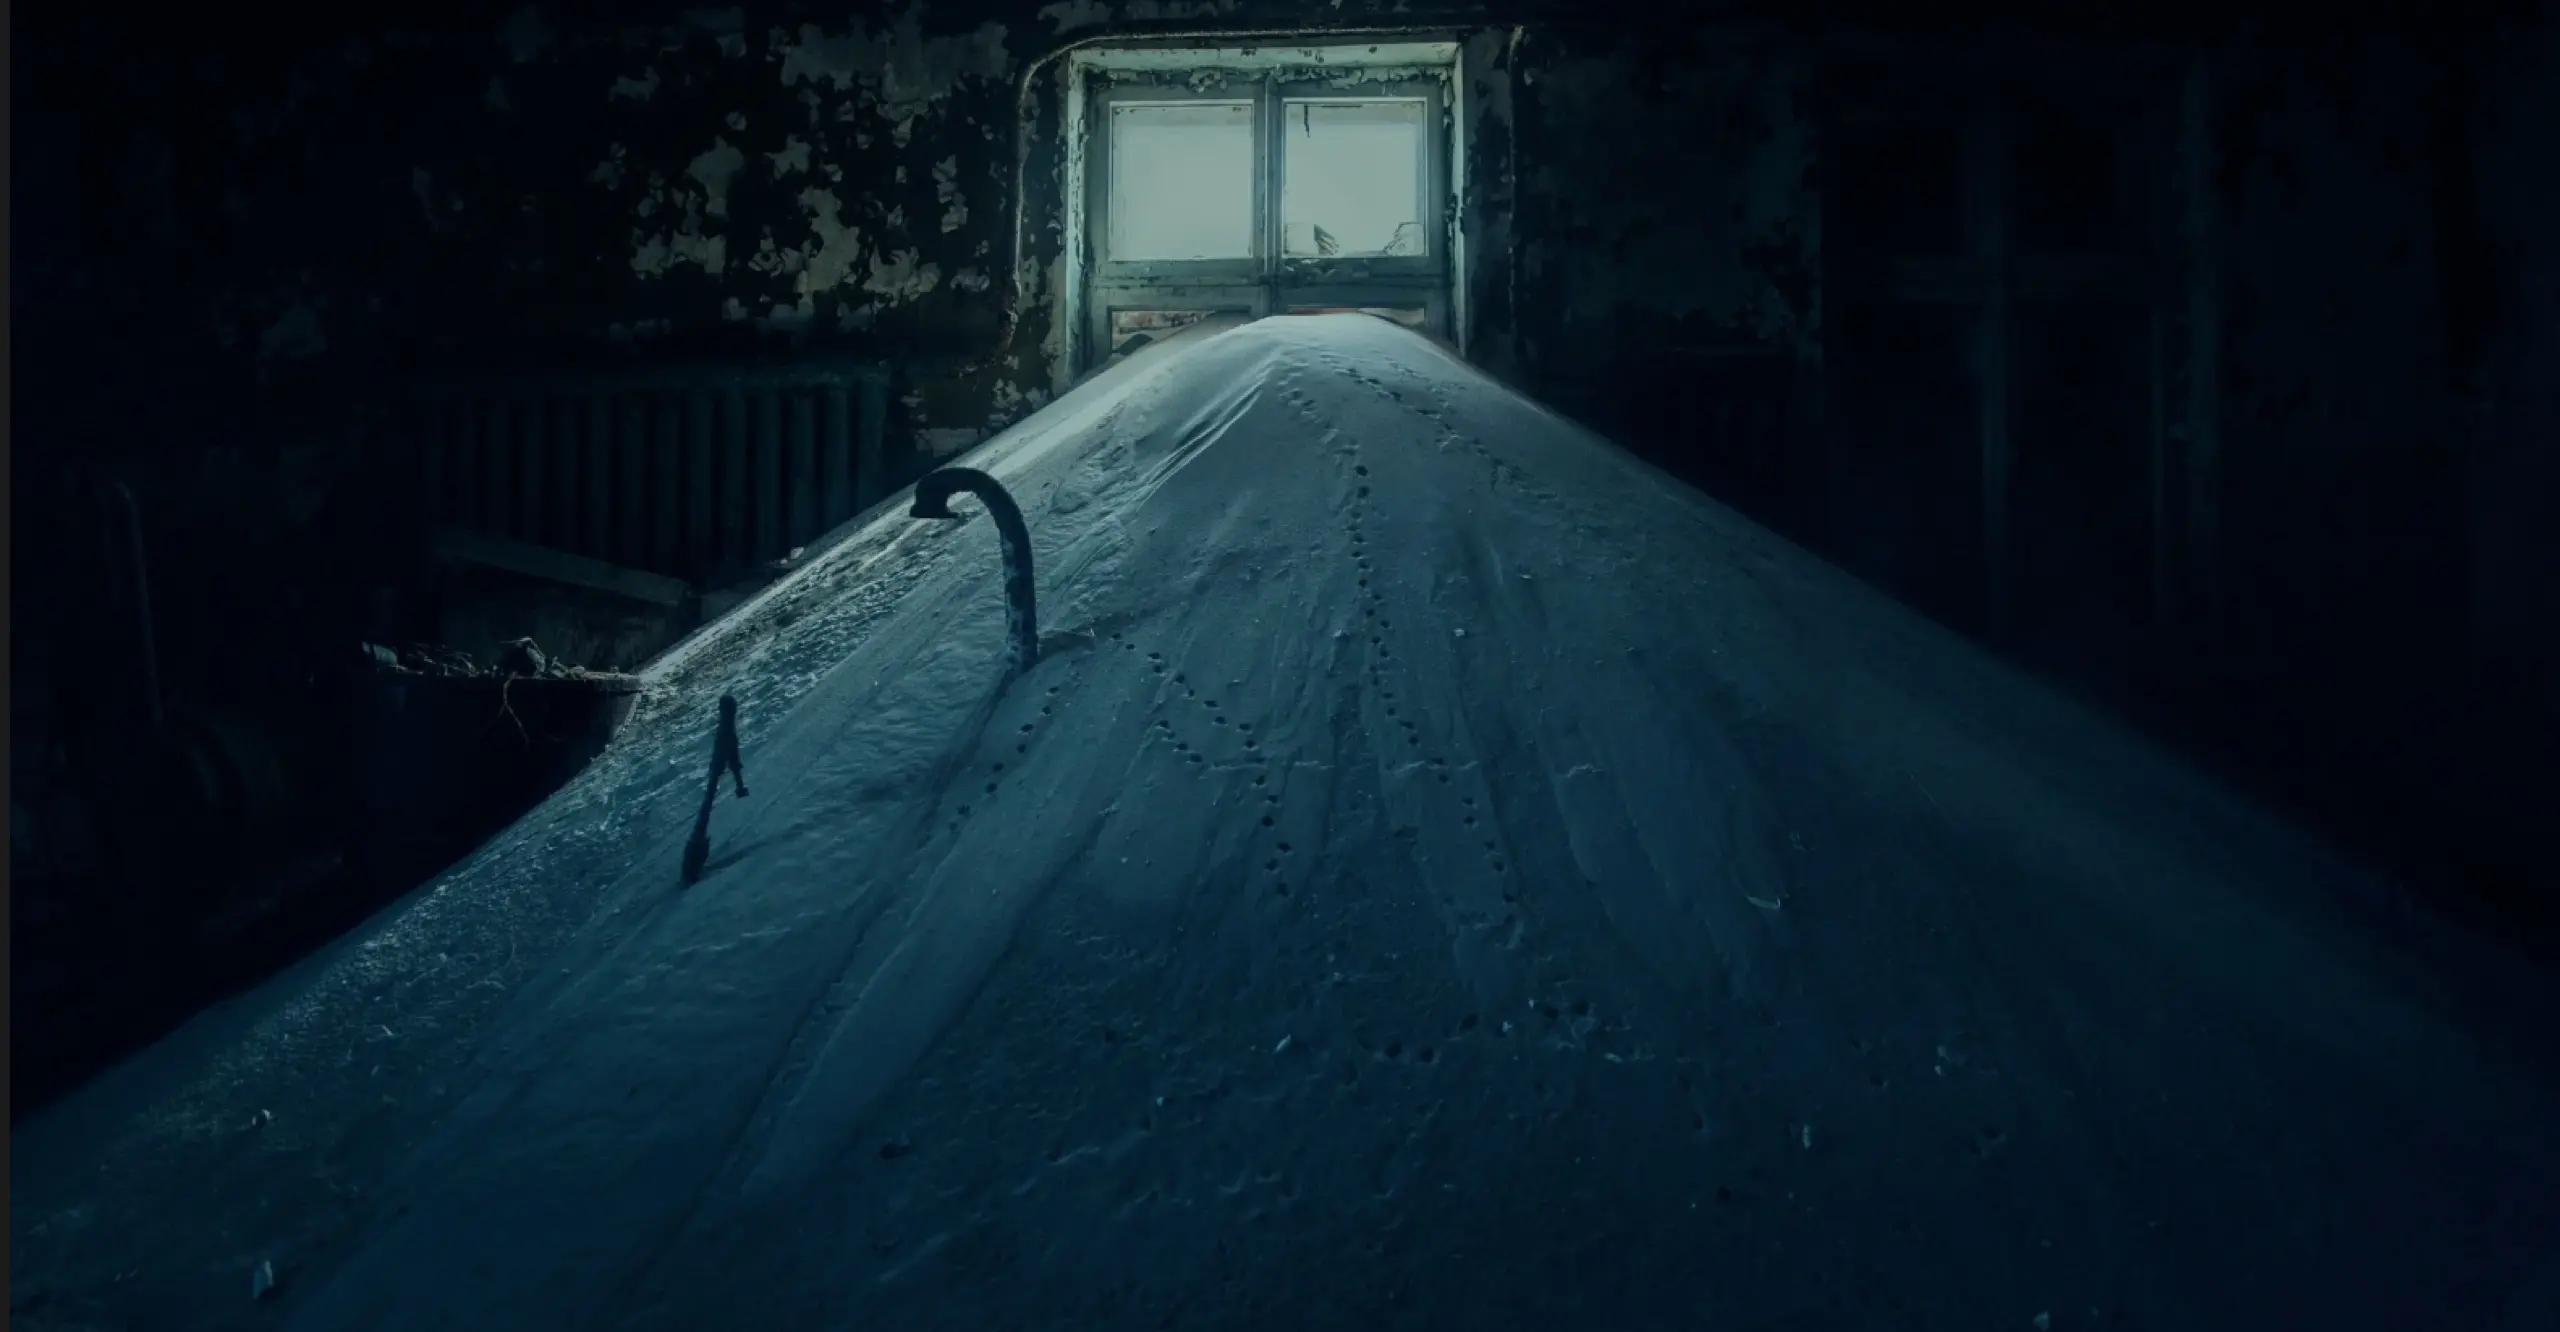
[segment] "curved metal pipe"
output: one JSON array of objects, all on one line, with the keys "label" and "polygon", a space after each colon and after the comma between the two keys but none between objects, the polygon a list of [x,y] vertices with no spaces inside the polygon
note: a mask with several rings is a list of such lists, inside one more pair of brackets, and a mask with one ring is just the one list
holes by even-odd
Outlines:
[{"label": "curved metal pipe", "polygon": [[948,466],[926,475],[916,483],[911,518],[948,520],[959,517],[949,509],[949,498],[963,490],[978,497],[993,518],[1000,540],[1004,571],[1008,633],[1013,653],[1013,673],[1030,670],[1038,656],[1035,589],[1029,533],[1021,509],[1000,483],[982,470]]}]

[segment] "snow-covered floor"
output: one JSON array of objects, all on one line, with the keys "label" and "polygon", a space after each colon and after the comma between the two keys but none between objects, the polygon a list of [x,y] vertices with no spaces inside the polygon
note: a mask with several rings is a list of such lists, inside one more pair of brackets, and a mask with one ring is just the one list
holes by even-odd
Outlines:
[{"label": "snow-covered floor", "polygon": [[[2543,1329],[2560,1326],[2560,1096],[2523,1035],[2549,1036],[2547,995],[2404,913],[2358,874],[2116,729],[1387,323],[1345,314],[1194,331],[1109,371],[972,456],[1021,498],[1037,541],[1047,659],[1007,688],[991,525],[910,521],[895,501],[831,554],[669,657],[614,751],[516,828],[343,944],[176,1035],[15,1134],[11,1297],[21,1327],[384,1329],[1772,1328]],[[741,698],[749,797],[718,806],[711,873],[688,890],[676,874],[722,690]]]}]

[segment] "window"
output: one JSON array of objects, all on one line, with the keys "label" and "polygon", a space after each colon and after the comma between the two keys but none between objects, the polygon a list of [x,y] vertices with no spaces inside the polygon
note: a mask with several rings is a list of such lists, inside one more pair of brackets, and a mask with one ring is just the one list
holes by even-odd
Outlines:
[{"label": "window", "polygon": [[1107,256],[1119,260],[1185,261],[1250,258],[1254,252],[1253,104],[1249,102],[1121,103],[1110,108]]},{"label": "window", "polygon": [[1397,257],[1427,255],[1428,179],[1425,125],[1426,102],[1420,99],[1284,101],[1281,128],[1283,168],[1281,206],[1283,253],[1291,257]]},{"label": "window", "polygon": [[1069,122],[1082,150],[1070,158],[1072,254],[1079,363],[1096,364],[1143,328],[1173,326],[1164,316],[1363,309],[1445,336],[1449,331],[1453,266],[1452,45],[1410,44],[1278,51],[1107,49],[1078,52]]}]

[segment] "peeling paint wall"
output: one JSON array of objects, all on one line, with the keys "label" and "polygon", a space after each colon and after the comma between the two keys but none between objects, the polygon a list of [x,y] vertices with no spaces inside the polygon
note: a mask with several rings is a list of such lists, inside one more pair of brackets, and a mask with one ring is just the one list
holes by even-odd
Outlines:
[{"label": "peeling paint wall", "polygon": [[[526,4],[474,31],[385,32],[367,41],[264,53],[261,65],[169,52],[182,77],[158,97],[156,139],[124,146],[104,206],[203,241],[208,260],[157,297],[160,318],[276,374],[397,346],[402,356],[490,357],[502,347],[655,346],[669,354],[769,335],[869,339],[932,379],[964,371],[968,383],[919,385],[912,431],[944,441],[1002,426],[1051,393],[1060,177],[1020,167],[1017,134],[1056,135],[1056,80],[1022,76],[1065,43],[1107,32],[1211,31],[1243,25],[1418,25],[1462,19],[1476,32],[1470,151],[1494,154],[1472,248],[1505,276],[1471,284],[1466,299],[1497,333],[1490,362],[1534,361],[1527,344],[1568,350],[1619,318],[1700,315],[1757,336],[1808,346],[1816,337],[1796,258],[1814,235],[1805,200],[1776,182],[1802,134],[1784,124],[1787,76],[1751,73],[1770,45],[1709,43],[1674,60],[1651,58],[1635,82],[1611,74],[1643,48],[1546,47],[1549,124],[1524,132],[1511,124],[1516,43],[1494,6],[1385,3],[1004,3],[923,7],[910,1],[874,14],[821,20],[775,6],[686,9],[665,20],[604,24]],[[1664,200],[1627,223],[1608,212],[1642,163],[1578,150],[1516,185],[1507,176],[1519,132],[1577,144],[1626,133],[1695,146]],[[1736,165],[1767,176],[1737,217],[1701,182]],[[111,61],[108,44],[63,54],[56,78],[73,85]],[[1712,212],[1704,245],[1683,246],[1665,220]],[[1001,363],[973,369],[999,342],[1017,283],[1019,329]],[[227,107],[222,136],[187,123],[195,105]],[[1636,264],[1680,258],[1672,283],[1631,276]],[[1748,103],[1750,146],[1733,137],[1734,98]],[[141,67],[123,77],[162,87],[169,69]]]},{"label": "peeling paint wall", "polygon": [[[292,53],[284,69],[244,69],[236,61],[171,53],[125,65],[115,47],[57,50],[55,78],[67,101],[99,74],[148,85],[140,141],[113,156],[133,163],[131,179],[89,182],[83,205],[136,218],[90,256],[103,276],[165,231],[197,241],[208,261],[162,289],[162,315],[266,364],[389,336],[460,348],[482,341],[647,337],[729,323],[782,331],[865,329],[893,310],[975,295],[997,244],[969,218],[995,215],[1011,181],[994,147],[1007,131],[1013,60],[999,25],[928,35],[914,7],[873,25],[760,24],[738,9],[688,11],[678,23],[648,28],[567,28],[526,7],[472,40],[451,33]],[[184,103],[231,108],[227,117],[189,124]],[[380,206],[395,187],[405,206]]]},{"label": "peeling paint wall", "polygon": [[[1010,87],[1013,65],[1002,28],[990,22],[960,33],[928,35],[912,7],[875,30],[858,20],[834,30],[813,23],[755,28],[740,9],[696,13],[686,40],[638,50],[603,90],[612,139],[585,178],[627,216],[628,265],[643,282],[669,279],[686,266],[713,280],[719,319],[769,332],[869,331],[888,313],[969,288],[971,265],[994,251],[987,236],[955,255],[941,240],[965,226],[971,189],[989,193],[1001,184],[992,170],[962,174],[960,149],[979,150],[994,138],[991,109]],[[691,304],[672,321],[699,322],[705,308]],[[702,146],[677,163],[687,132]],[[944,148],[937,163],[919,160],[927,147]],[[616,321],[639,332],[652,326],[645,321]]]}]

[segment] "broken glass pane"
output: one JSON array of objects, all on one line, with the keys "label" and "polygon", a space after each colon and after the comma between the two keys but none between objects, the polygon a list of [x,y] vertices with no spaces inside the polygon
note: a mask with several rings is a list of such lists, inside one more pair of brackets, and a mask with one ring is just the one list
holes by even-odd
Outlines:
[{"label": "broken glass pane", "polygon": [[1283,233],[1286,255],[1309,258],[1419,256],[1430,252],[1425,231],[1425,102],[1419,99],[1366,99],[1362,100],[1289,100],[1284,107]]},{"label": "broken glass pane", "polygon": [[1111,107],[1106,251],[1111,260],[1174,261],[1245,258],[1253,254],[1253,152],[1252,103],[1240,102],[1125,103]]}]

